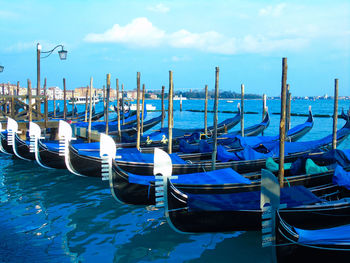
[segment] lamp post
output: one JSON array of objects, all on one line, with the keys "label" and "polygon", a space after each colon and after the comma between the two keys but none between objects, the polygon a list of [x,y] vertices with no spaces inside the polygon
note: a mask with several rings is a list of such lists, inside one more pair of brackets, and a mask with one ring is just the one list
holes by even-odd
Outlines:
[{"label": "lamp post", "polygon": [[0,65],[0,73],[3,72],[4,68],[5,67]]},{"label": "lamp post", "polygon": [[[46,58],[52,54],[54,50],[55,50],[60,47],[61,47],[61,50],[59,51],[58,52],[60,59],[61,60],[66,60],[67,56],[67,51],[65,50],[63,45],[58,45],[56,46],[52,49],[48,51],[41,51],[42,47],[39,42],[38,44],[37,42],[37,96],[40,95],[40,62],[41,58]],[[36,110],[40,111],[40,104],[38,101],[37,107],[38,105],[38,109]],[[45,55],[41,57],[41,54],[45,54]]]}]

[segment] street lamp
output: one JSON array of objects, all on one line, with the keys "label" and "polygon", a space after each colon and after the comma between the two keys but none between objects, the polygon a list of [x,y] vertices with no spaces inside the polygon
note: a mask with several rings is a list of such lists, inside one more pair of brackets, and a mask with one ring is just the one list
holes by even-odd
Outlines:
[{"label": "street lamp", "polygon": [[0,73],[3,72],[4,68],[5,67],[0,65]]},{"label": "street lamp", "polygon": [[[42,47],[38,42],[37,47],[37,95],[40,95],[40,59],[42,58],[46,58],[52,54],[54,50],[55,50],[60,47],[62,49],[58,51],[59,56],[61,60],[66,60],[67,56],[67,51],[65,50],[63,45],[58,45],[56,46],[52,49],[48,51],[41,51]],[[41,54],[46,54],[43,56],[41,56]]]}]

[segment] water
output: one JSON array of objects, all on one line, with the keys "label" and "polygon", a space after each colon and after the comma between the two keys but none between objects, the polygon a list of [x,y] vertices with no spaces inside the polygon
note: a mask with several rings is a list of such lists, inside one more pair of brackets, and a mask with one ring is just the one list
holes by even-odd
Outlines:
[{"label": "water", "polygon": [[[108,183],[95,178],[83,178],[75,176],[64,170],[49,170],[41,168],[33,162],[14,160],[9,156],[1,155],[0,196],[0,262],[94,262],[99,261],[107,262],[270,262],[270,249],[262,249],[260,232],[241,232],[209,234],[184,235],[173,231],[165,221],[161,210],[150,207],[122,205],[116,202],[110,194]],[[174,123],[175,127],[199,127],[203,125],[203,113],[179,112],[179,103],[175,101]],[[295,101],[292,105],[292,112],[306,113],[310,102],[315,114],[332,114],[332,101]],[[328,135],[332,129],[332,118],[316,118],[314,128],[302,140],[316,139]],[[261,101],[245,101],[246,110],[259,112],[259,114],[246,115],[244,123],[248,126],[261,120]],[[279,115],[271,115],[271,124],[264,134],[269,135],[277,135]],[[203,101],[183,101],[183,109],[203,109]],[[219,110],[236,109],[236,103],[219,102]],[[271,112],[279,112],[279,101],[267,101]],[[292,126],[303,123],[307,117],[292,117]],[[231,115],[222,113],[218,116],[220,122]],[[340,106],[348,110],[349,102],[340,101]],[[160,101],[146,101],[155,105],[160,109]],[[349,138],[341,147],[350,148]],[[208,126],[212,123],[212,115],[208,114]],[[148,118],[156,116],[159,112],[149,113]],[[344,124],[344,120],[339,120],[338,128]],[[208,108],[212,107],[211,100]],[[84,109],[83,104],[79,109]]]}]

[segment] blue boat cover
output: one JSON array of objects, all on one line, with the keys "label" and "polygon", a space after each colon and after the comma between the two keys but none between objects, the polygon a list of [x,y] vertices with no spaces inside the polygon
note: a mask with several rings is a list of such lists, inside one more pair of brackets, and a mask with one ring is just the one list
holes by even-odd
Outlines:
[{"label": "blue boat cover", "polygon": [[199,152],[199,144],[192,144],[188,143],[185,139],[180,139],[179,142],[179,150],[184,153],[192,153]]},{"label": "blue boat cover", "polygon": [[43,144],[47,146],[48,150],[53,151],[54,151],[58,152],[59,150],[59,142],[57,141],[44,141]]},{"label": "blue boat cover", "polygon": [[[192,194],[186,193],[188,197],[188,205],[189,211],[226,211],[249,210],[260,210],[260,191],[253,191],[249,192],[245,192],[226,194]],[[307,189],[303,186],[295,186],[287,188],[282,188],[281,193],[280,200],[281,204],[285,204],[289,207],[294,207],[302,205],[313,204],[321,201],[320,199]]]},{"label": "blue boat cover", "polygon": [[[240,160],[247,160],[264,159],[270,157],[279,157],[279,141],[267,141],[255,146],[251,147],[248,145],[245,146],[244,150],[238,152],[232,153],[228,152],[222,147],[219,153],[219,146],[218,149],[218,156],[217,158],[219,161],[226,162],[230,160],[237,160],[237,158]],[[300,142],[285,142],[285,155],[287,155],[299,152],[318,150],[321,147],[330,144],[332,141],[332,135],[329,135],[319,140]],[[350,134],[350,128],[341,128],[337,133],[337,139],[342,138]]]},{"label": "blue boat cover", "polygon": [[201,153],[209,153],[213,151],[213,145],[208,143],[206,140],[200,140],[199,145],[200,154]]},{"label": "blue boat cover", "polygon": [[[255,146],[265,142],[274,141],[275,141],[279,140],[279,136],[258,136],[246,137],[242,137],[238,134],[241,132],[233,132],[231,133],[225,134],[218,137],[219,138],[227,138],[227,142],[226,143],[223,139],[220,143],[226,145],[233,144],[232,148],[236,148],[250,146]],[[289,130],[288,131],[286,136],[288,137],[293,135],[299,132],[307,127],[312,127],[313,123],[308,121],[304,123],[296,126]],[[230,139],[232,140],[230,143]]]},{"label": "blue boat cover", "polygon": [[337,165],[334,172],[333,180],[332,180],[334,184],[345,187],[346,189],[350,190],[350,172],[345,171],[341,166]]},{"label": "blue boat cover", "polygon": [[[226,169],[221,169],[213,171],[198,173],[187,174],[177,175],[179,179],[171,179],[172,183],[176,184],[191,185],[208,185],[208,184],[212,185],[233,184],[251,184],[250,180],[244,177],[235,171],[231,168],[224,168]],[[130,183],[142,184],[143,185],[148,185],[155,180],[154,176],[149,176],[137,175],[130,173],[128,173]]]},{"label": "blue boat cover", "polygon": [[338,245],[345,244],[349,245],[350,241],[350,225],[343,225],[338,227],[323,229],[311,230],[307,230],[301,229],[294,227],[295,231],[299,236],[298,242],[302,244],[317,245]]}]

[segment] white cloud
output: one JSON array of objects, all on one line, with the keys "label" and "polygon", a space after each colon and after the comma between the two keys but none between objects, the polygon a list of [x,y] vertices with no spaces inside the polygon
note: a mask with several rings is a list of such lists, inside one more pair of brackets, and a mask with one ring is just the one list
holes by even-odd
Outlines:
[{"label": "white cloud", "polygon": [[159,46],[159,44],[164,40],[165,32],[153,26],[151,22],[146,18],[141,17],[135,19],[130,23],[123,27],[118,24],[116,24],[110,29],[101,34],[92,33],[87,35],[84,40],[88,42],[113,43],[122,43],[129,44],[134,46],[149,47]]},{"label": "white cloud", "polygon": [[264,8],[261,8],[258,13],[261,16],[269,16],[278,17],[282,15],[284,8],[285,10],[286,4],[284,3],[280,3],[282,4],[278,4],[274,6],[272,6],[270,5]]},{"label": "white cloud", "polygon": [[20,52],[31,49],[35,50],[36,48],[36,43],[38,42],[33,41],[31,42],[19,42],[5,48],[5,52]]},{"label": "white cloud", "polygon": [[193,49],[205,52],[219,54],[231,55],[239,53],[263,53],[277,51],[282,51],[299,50],[309,44],[309,39],[298,36],[284,35],[285,36],[272,35],[270,36],[249,34],[242,37],[229,37],[214,31],[209,31],[201,33],[196,33],[183,29],[177,31],[172,33],[168,33],[163,30],[156,27],[146,18],[136,18],[130,23],[124,26],[117,24],[113,25],[112,28],[100,34],[93,33],[89,34],[85,37],[85,41],[99,43],[120,43],[134,47],[167,47]]},{"label": "white cloud", "polygon": [[170,8],[161,3],[158,4],[154,6],[151,6],[147,7],[147,10],[158,13],[168,13],[170,10]]},{"label": "white cloud", "polygon": [[[4,48],[4,51],[10,53],[22,52],[28,50],[36,50],[37,46],[37,43],[40,43],[43,49],[43,51],[47,51],[50,50],[58,44],[56,43],[51,43],[47,41],[46,41],[32,40],[34,41],[23,42],[19,42],[12,45]],[[64,43],[60,43],[63,44],[65,47],[65,44]]]},{"label": "white cloud", "polygon": [[176,62],[184,61],[188,61],[191,60],[190,57],[186,56],[172,56],[171,59],[171,61]]}]

